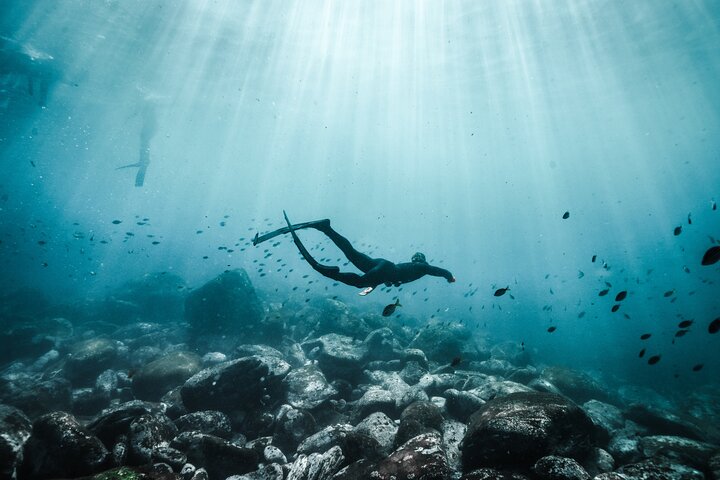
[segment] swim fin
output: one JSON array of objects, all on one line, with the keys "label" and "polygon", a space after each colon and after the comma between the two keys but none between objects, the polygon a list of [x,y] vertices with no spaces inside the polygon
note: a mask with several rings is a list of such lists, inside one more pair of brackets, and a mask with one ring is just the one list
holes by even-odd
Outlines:
[{"label": "swim fin", "polygon": [[252,241],[254,246],[283,234],[290,233],[290,227],[292,227],[292,230],[297,230],[307,228],[311,228],[327,221],[326,219],[324,220],[320,220],[301,223],[280,228],[271,232],[262,235],[256,234]]},{"label": "swim fin", "polygon": [[[310,254],[302,243],[295,232],[295,227],[290,222],[285,211],[283,212],[287,225],[287,231],[292,234],[293,240],[304,259],[312,266],[312,268],[321,273],[326,272],[332,272],[336,273],[339,272],[339,268],[334,266],[325,266],[316,261]],[[316,222],[307,222],[310,223],[318,223]]]}]

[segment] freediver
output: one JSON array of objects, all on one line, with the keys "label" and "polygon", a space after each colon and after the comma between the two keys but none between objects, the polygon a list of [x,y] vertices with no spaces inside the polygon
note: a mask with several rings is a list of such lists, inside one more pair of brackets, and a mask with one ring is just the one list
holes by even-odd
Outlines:
[{"label": "freediver", "polygon": [[140,141],[139,162],[118,167],[117,170],[134,167],[139,168],[136,174],[135,187],[143,187],[147,169],[150,163],[150,142],[157,131],[157,121],[156,108],[154,102],[146,100],[141,112],[142,123],[140,135]]},{"label": "freediver", "polygon": [[[370,293],[380,284],[387,286],[397,286],[414,281],[426,275],[444,277],[450,284],[456,281],[453,275],[447,270],[428,264],[423,253],[417,252],[412,257],[411,262],[395,263],[382,258],[372,258],[354,249],[349,241],[331,227],[329,219],[320,220],[293,225],[289,222],[287,215],[283,212],[288,226],[260,236],[256,235],[252,242],[255,246],[260,243],[285,233],[291,233],[293,240],[301,254],[314,270],[327,277],[345,284],[363,289],[359,294],[364,296]],[[362,271],[363,275],[350,272],[340,272],[339,267],[322,265],[311,256],[294,231],[305,228],[314,228],[329,237],[355,267]]]}]

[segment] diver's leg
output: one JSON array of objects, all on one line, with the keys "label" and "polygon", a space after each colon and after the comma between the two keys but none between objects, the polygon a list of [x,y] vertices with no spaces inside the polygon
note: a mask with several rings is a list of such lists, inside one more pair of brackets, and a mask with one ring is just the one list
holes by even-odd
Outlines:
[{"label": "diver's leg", "polygon": [[292,234],[293,240],[304,259],[310,264],[312,268],[326,276],[330,273],[339,273],[339,268],[335,267],[325,266],[316,261],[310,254],[300,240],[296,233],[294,227],[290,223],[288,218],[285,212],[283,212],[288,226],[288,231]]},{"label": "diver's leg", "polygon": [[322,223],[311,226],[322,232],[329,237],[348,259],[352,263],[360,270],[365,273],[377,266],[377,261],[367,255],[356,250],[348,240],[333,229],[328,221],[327,223]]}]

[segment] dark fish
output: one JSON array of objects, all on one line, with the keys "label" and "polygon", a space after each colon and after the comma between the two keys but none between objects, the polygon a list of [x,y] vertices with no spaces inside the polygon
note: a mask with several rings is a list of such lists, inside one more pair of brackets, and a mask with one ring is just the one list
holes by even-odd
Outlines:
[{"label": "dark fish", "polygon": [[494,292],[494,296],[498,297],[503,296],[506,292],[510,290],[508,285],[508,287],[498,289]]},{"label": "dark fish", "polygon": [[35,161],[30,161],[31,164],[35,169],[36,165],[34,162]]},{"label": "dark fish", "polygon": [[382,312],[382,316],[386,317],[392,315],[395,311],[398,306],[402,306],[399,301],[399,299],[396,299],[396,301],[394,304],[390,304],[384,307],[383,311]]},{"label": "dark fish", "polygon": [[660,355],[654,355],[648,359],[648,364],[650,365],[654,365],[658,363],[660,361],[661,357]]},{"label": "dark fish", "polygon": [[563,214],[562,218],[564,219],[568,219],[570,215],[569,211],[567,211]]},{"label": "dark fish", "polygon": [[713,246],[706,251],[701,261],[701,265],[706,266],[712,265],[720,260],[720,246]]},{"label": "dark fish", "polygon": [[708,331],[710,334],[714,334],[720,331],[720,317],[718,317],[711,322],[708,327]]},{"label": "dark fish", "polygon": [[646,351],[647,350],[643,348],[639,353],[638,356],[640,358],[644,357]]},{"label": "dark fish", "polygon": [[459,356],[457,356],[453,358],[450,364],[450,366],[454,367],[460,364],[462,360],[463,359]]},{"label": "dark fish", "polygon": [[693,224],[692,223],[691,217],[691,213],[688,213],[687,220],[689,225]]},{"label": "dark fish", "polygon": [[650,338],[651,336],[650,332],[645,334],[642,334],[640,337],[641,340],[646,340]]},{"label": "dark fish", "polygon": [[591,261],[593,263],[595,263],[597,258],[597,255],[593,255]]},{"label": "dark fish", "polygon": [[623,300],[627,297],[627,291],[622,291],[618,293],[615,298],[616,301],[619,302]]},{"label": "dark fish", "polygon": [[122,223],[122,221],[120,220],[113,220],[112,223],[116,225]]},{"label": "dark fish", "polygon": [[688,329],[684,329],[676,332],[675,337],[677,338],[682,337],[690,331]]},{"label": "dark fish", "polygon": [[683,320],[678,324],[678,328],[683,329],[685,329],[689,327],[693,324],[693,320]]},{"label": "dark fish", "polygon": [[672,290],[667,291],[664,293],[664,297],[667,297],[665,298],[672,296],[674,293],[674,289]]},{"label": "dark fish", "polygon": [[586,312],[584,311],[583,311],[578,314],[578,318],[583,318]]},{"label": "dark fish", "polygon": [[609,293],[609,289],[603,289],[605,290],[601,290],[598,294],[598,296],[602,296],[600,297],[607,295]]},{"label": "dark fish", "polygon": [[712,201],[712,209],[713,211],[717,210],[717,205],[715,201]]},{"label": "dark fish", "polygon": [[687,274],[691,273],[689,268],[687,266],[683,266],[683,271],[684,269],[685,273],[689,273]]},{"label": "dark fish", "polygon": [[547,329],[547,332],[552,333],[557,330],[555,326],[552,326]]},{"label": "dark fish", "polygon": [[693,366],[692,371],[696,372],[701,371],[704,365],[702,364],[695,364],[697,365]]},{"label": "dark fish", "polygon": [[583,278],[585,274],[580,269],[578,272],[578,279],[579,279]]},{"label": "dark fish", "polygon": [[679,226],[675,227],[673,232],[675,236],[677,236],[681,234],[682,230],[682,226]]},{"label": "dark fish", "polygon": [[611,312],[617,312],[620,307],[620,305],[618,304],[616,304],[611,308]]}]

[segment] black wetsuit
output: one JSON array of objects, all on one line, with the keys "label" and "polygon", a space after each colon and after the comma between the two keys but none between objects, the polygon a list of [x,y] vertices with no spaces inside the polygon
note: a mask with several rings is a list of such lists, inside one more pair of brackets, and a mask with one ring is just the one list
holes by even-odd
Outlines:
[{"label": "black wetsuit", "polygon": [[455,282],[453,275],[447,270],[430,265],[425,262],[409,262],[396,264],[382,258],[372,258],[354,249],[349,241],[330,227],[329,220],[305,223],[302,228],[315,228],[329,237],[348,259],[354,265],[361,271],[363,275],[347,272],[340,272],[338,267],[325,266],[317,262],[308,252],[295,233],[295,227],[291,227],[288,220],[288,230],[292,235],[294,240],[302,255],[315,270],[327,277],[351,286],[362,288],[368,287],[374,288],[381,284],[398,286],[402,284],[411,282],[427,275],[442,277],[449,282]]}]

